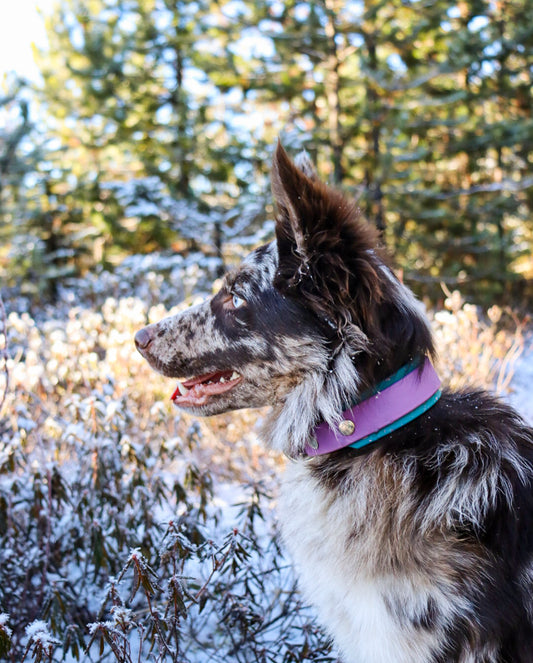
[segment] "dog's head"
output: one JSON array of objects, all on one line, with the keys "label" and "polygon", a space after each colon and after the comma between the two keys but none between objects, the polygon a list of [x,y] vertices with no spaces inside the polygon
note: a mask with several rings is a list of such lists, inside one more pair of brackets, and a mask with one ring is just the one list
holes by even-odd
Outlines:
[{"label": "dog's head", "polygon": [[[319,181],[305,158],[296,166],[278,144],[272,167],[272,188],[277,208],[276,240],[253,251],[236,270],[226,274],[220,291],[208,301],[139,331],[135,337],[137,348],[155,369],[169,377],[182,378],[172,398],[177,405],[196,414],[209,415],[246,407],[275,406],[277,420],[285,420],[284,431],[271,432],[275,445],[296,454],[304,446],[310,429],[322,418],[332,423],[358,394],[418,354],[432,353],[431,335],[423,312],[410,291],[402,285],[383,261],[376,230],[361,218],[356,205]],[[281,441],[291,436],[291,443]]]}]

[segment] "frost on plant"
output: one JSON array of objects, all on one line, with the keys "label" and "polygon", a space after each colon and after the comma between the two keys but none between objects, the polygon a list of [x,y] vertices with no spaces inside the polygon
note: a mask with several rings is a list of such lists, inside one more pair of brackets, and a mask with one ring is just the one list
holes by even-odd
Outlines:
[{"label": "frost on plant", "polygon": [[[41,661],[226,663],[336,661],[327,638],[317,629],[310,610],[301,603],[291,567],[279,546],[272,510],[281,460],[263,452],[254,435],[257,412],[245,411],[204,421],[190,419],[170,407],[168,382],[155,374],[133,349],[132,337],[140,326],[163,317],[169,306],[186,306],[195,296],[208,294],[216,264],[175,256],[127,258],[117,271],[62,284],[59,303],[53,308],[42,307],[29,315],[21,299],[6,300],[5,366],[10,378],[0,425],[0,657],[8,663]],[[522,340],[522,326],[509,312],[492,309],[486,315],[455,297],[435,318],[443,374],[450,377],[460,372],[488,384],[510,374]]]},{"label": "frost on plant", "polygon": [[7,655],[7,654],[11,648],[11,643],[12,629],[8,626],[9,619],[9,615],[5,613],[0,613],[0,657]]},{"label": "frost on plant", "polygon": [[51,634],[47,623],[41,620],[35,620],[25,628],[28,641],[22,660],[24,662],[31,651],[34,661],[51,661],[54,650],[59,643]]}]

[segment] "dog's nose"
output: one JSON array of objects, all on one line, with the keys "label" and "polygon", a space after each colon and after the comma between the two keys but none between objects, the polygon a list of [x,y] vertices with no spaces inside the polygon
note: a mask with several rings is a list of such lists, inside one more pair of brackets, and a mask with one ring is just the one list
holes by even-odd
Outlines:
[{"label": "dog's nose", "polygon": [[149,346],[153,339],[154,335],[153,328],[149,327],[144,327],[138,331],[135,335],[134,339],[136,347],[140,350],[145,350]]}]

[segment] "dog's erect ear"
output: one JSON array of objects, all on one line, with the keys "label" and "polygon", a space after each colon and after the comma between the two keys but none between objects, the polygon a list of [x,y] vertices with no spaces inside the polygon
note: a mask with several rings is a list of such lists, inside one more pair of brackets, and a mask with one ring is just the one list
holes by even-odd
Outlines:
[{"label": "dog's erect ear", "polygon": [[292,253],[304,259],[305,253],[304,239],[298,213],[298,209],[294,207],[294,203],[311,190],[312,180],[292,163],[280,142],[278,142],[273,161],[271,179],[272,192],[277,207],[276,234],[280,258],[286,254]]},{"label": "dog's erect ear", "polygon": [[[312,178],[307,172],[307,165],[301,169],[292,162],[279,142],[273,159],[272,178],[272,190],[277,208],[276,229],[279,263],[275,286],[282,292],[304,298],[305,302],[320,315],[340,328],[347,323],[366,316],[368,307],[381,298],[381,282],[378,259],[375,253],[378,243],[377,231],[361,219],[355,203],[347,201],[342,194],[318,181],[312,170]],[[338,312],[343,311],[341,321]]]},{"label": "dog's erect ear", "polygon": [[296,157],[294,161],[295,166],[305,175],[309,178],[313,180],[318,180],[317,174],[312,161],[307,151],[303,149]]}]

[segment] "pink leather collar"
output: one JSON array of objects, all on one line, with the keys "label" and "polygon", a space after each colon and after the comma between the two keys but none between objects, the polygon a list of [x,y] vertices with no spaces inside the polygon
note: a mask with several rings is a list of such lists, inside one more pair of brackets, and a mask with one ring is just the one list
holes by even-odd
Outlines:
[{"label": "pink leather collar", "polygon": [[309,457],[330,453],[348,446],[358,449],[363,447],[399,428],[419,416],[437,402],[441,394],[440,386],[441,382],[430,360],[426,357],[409,363],[392,376],[378,385],[371,395],[344,412],[340,424],[334,428],[323,422],[314,429],[314,436],[304,450]]}]

